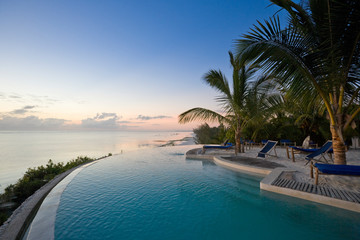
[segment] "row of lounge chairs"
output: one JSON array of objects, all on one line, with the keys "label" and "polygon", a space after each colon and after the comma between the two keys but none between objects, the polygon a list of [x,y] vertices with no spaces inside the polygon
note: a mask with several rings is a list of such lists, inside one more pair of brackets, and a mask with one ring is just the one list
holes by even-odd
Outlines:
[{"label": "row of lounge chairs", "polygon": [[[294,146],[290,146],[291,149],[307,153],[311,153],[304,158],[308,161],[306,164],[310,163],[310,174],[311,178],[314,178],[314,170],[315,172],[315,185],[319,184],[318,183],[318,179],[319,175],[333,175],[356,176],[360,176],[360,166],[354,165],[342,165],[328,164],[328,161],[325,155],[333,153],[332,145],[332,141],[327,141],[321,148],[317,149],[309,149],[299,148]],[[275,147],[278,141],[268,141],[268,143],[262,148],[258,154],[258,157],[264,157],[269,154],[273,149],[277,157]],[[321,163],[320,160],[324,160],[326,163]]]},{"label": "row of lounge chairs", "polygon": [[[332,147],[332,141],[327,141],[323,146],[319,148],[311,149],[302,148],[294,146],[288,146],[291,150],[293,161],[295,161],[294,155],[295,151],[303,153],[310,153],[304,158],[308,161],[306,164],[310,163],[310,174],[311,178],[314,178],[313,172],[315,171],[315,184],[318,185],[318,178],[320,174],[327,175],[337,175],[356,176],[360,176],[360,166],[350,165],[340,165],[328,164],[328,161],[326,157],[327,153],[331,159]],[[277,157],[276,149],[277,141],[268,140],[259,152],[257,157],[261,158],[265,158],[267,156],[272,156]],[[204,146],[204,149],[213,148],[228,149],[234,145],[230,143],[226,142],[222,145],[218,146]],[[289,151],[287,147],[287,154],[289,159]],[[326,163],[320,163],[323,159]]]}]

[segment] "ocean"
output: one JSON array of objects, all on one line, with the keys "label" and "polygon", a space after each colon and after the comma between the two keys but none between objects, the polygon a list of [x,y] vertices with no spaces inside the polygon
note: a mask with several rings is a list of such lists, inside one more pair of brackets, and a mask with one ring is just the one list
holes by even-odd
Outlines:
[{"label": "ocean", "polygon": [[22,177],[28,168],[33,168],[47,163],[50,158],[54,163],[62,162],[66,162],[79,156],[86,156],[94,158],[98,158],[112,153],[113,155],[145,148],[150,148],[163,145],[173,140],[179,140],[185,137],[192,137],[192,132],[152,132],[100,131],[95,132],[75,131],[0,131],[0,194],[10,184],[16,183],[17,180]]}]

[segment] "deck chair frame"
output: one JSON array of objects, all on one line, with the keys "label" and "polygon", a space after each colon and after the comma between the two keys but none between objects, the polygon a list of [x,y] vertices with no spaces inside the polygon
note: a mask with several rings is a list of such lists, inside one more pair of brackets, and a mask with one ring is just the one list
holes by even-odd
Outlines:
[{"label": "deck chair frame", "polygon": [[288,159],[290,159],[290,153],[289,148],[291,148],[291,157],[293,162],[295,162],[295,154],[307,153],[311,153],[316,151],[320,149],[319,148],[317,149],[303,149],[299,147],[287,146],[286,149]]},{"label": "deck chair frame", "polygon": [[[305,160],[309,161],[304,165],[306,165],[311,162],[315,161],[316,162],[321,162],[322,157],[324,159],[327,164],[328,162],[328,161],[325,156],[327,155],[325,154],[328,154],[330,158],[331,161],[332,159],[332,158],[331,154],[328,153],[332,147],[332,141],[330,140],[328,140],[322,147],[315,152],[310,154],[305,157]],[[317,155],[321,157],[319,159],[315,159],[314,157],[309,158],[309,155],[316,153],[318,151],[322,150],[322,148],[324,148],[330,141],[331,145],[329,148],[322,152]]]},{"label": "deck chair frame", "polygon": [[[255,158],[258,158],[260,153],[265,155],[265,158],[268,154],[268,156],[272,156],[277,158],[278,157],[276,151],[276,146],[278,142],[279,141],[275,141],[269,140],[267,142],[258,153],[258,156]],[[265,153],[266,152],[262,152],[268,145],[270,143],[274,143],[274,146]],[[274,151],[275,155],[270,154],[272,150]]]}]

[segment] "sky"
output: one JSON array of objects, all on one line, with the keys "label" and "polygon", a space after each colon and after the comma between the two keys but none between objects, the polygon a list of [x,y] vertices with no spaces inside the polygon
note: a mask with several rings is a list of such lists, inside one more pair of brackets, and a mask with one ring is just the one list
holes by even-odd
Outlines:
[{"label": "sky", "polygon": [[228,51],[233,49],[234,41],[247,32],[257,20],[261,21],[270,17],[279,9],[266,0],[119,0],[96,1],[94,0],[34,1],[0,0],[0,130],[129,130],[138,131],[147,130],[172,131],[191,130],[202,122],[179,125],[177,116],[190,108],[199,107],[220,110],[214,99],[218,94],[203,82],[202,76],[211,69],[220,69],[231,79],[231,72]]}]

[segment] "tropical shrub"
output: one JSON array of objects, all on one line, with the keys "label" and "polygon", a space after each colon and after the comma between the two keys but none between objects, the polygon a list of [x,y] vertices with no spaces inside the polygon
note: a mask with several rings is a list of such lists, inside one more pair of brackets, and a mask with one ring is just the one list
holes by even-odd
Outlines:
[{"label": "tropical shrub", "polygon": [[207,123],[203,123],[205,124],[202,124],[198,127],[192,130],[195,134],[194,141],[198,144],[220,144],[224,142],[226,138],[226,131],[225,126],[221,124],[217,127],[210,127]]},{"label": "tropical shrub", "polygon": [[[86,156],[84,157],[78,157],[70,161],[65,164],[61,162],[56,164],[50,159],[46,165],[46,166],[41,165],[41,166],[33,168],[28,168],[28,169],[22,178],[21,178],[14,184],[12,184],[5,188],[5,192],[2,194],[0,194],[0,198],[1,202],[12,201],[16,203],[15,207],[19,206],[23,201],[34,193],[57,175],[68,170],[72,168],[80,165],[95,160]],[[12,210],[6,209],[8,210],[0,209],[0,224],[1,226],[11,214]]]}]

